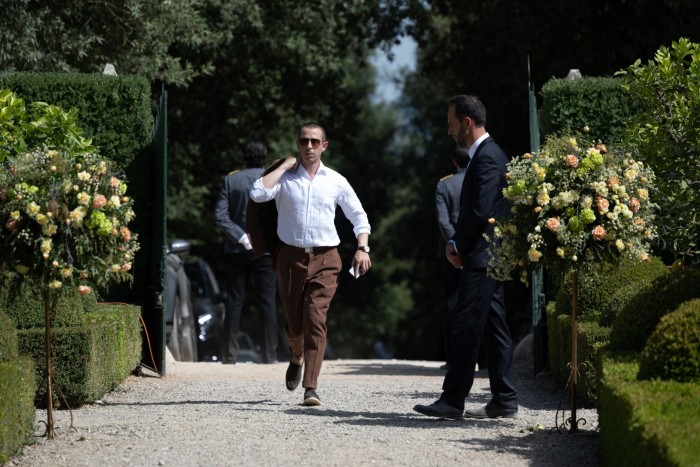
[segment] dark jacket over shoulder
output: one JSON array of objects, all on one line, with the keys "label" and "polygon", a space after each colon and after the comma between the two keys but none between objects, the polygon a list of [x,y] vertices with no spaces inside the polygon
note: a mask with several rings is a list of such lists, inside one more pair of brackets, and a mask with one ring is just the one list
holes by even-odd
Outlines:
[{"label": "dark jacket over shoulder", "polygon": [[225,253],[245,253],[247,249],[238,241],[246,232],[246,211],[248,203],[250,186],[262,175],[264,168],[248,168],[230,173],[224,178],[216,204],[215,211],[216,222],[225,234]]},{"label": "dark jacket over shoulder", "polygon": [[506,175],[508,159],[505,153],[492,138],[488,137],[480,144],[467,168],[460,198],[460,213],[457,223],[456,234],[451,238],[456,244],[458,252],[462,255],[465,268],[487,268],[489,257],[487,252],[488,242],[484,237],[484,233],[490,236],[493,232],[494,225],[488,222],[490,218],[501,219],[509,214],[510,204],[503,194],[503,190],[507,185]]}]

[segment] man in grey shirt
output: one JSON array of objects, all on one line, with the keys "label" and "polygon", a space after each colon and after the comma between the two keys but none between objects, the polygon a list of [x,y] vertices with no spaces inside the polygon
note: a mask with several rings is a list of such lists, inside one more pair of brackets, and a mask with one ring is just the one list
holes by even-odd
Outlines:
[{"label": "man in grey shirt", "polygon": [[225,234],[225,252],[227,276],[226,284],[227,298],[226,314],[224,322],[224,333],[222,363],[235,364],[240,350],[239,343],[240,320],[245,298],[247,283],[251,276],[254,281],[258,309],[262,313],[264,328],[263,363],[273,363],[277,362],[277,341],[276,276],[272,269],[272,258],[269,253],[253,259],[251,252],[252,248],[246,230],[246,213],[249,197],[249,191],[254,181],[262,176],[267,155],[267,147],[261,141],[250,141],[245,145],[244,156],[245,168],[230,173],[224,178],[216,205],[215,212],[216,222]]}]

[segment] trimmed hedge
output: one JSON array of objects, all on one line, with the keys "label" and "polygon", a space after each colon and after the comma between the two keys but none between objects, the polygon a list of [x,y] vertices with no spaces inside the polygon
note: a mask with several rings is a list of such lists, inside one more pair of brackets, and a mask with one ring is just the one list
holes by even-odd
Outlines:
[{"label": "trimmed hedge", "polygon": [[619,353],[605,352],[601,359],[602,370],[601,389],[599,400],[599,418],[601,437],[601,448],[603,464],[607,466],[687,466],[700,464],[700,384],[668,381],[637,381],[638,364],[633,353]]},{"label": "trimmed hedge", "polygon": [[[606,345],[609,339],[610,329],[601,326],[596,323],[578,322],[577,355],[577,361],[580,367],[576,390],[577,398],[589,405],[595,405],[597,401],[598,387],[598,378],[597,355],[600,349]],[[548,305],[548,317],[550,372],[554,380],[562,386],[566,386],[570,376],[570,370],[568,365],[571,361],[571,317],[566,315],[552,315],[554,305]]]},{"label": "trimmed hedge", "polygon": [[23,444],[30,438],[34,430],[35,411],[34,402],[35,393],[34,364],[29,357],[20,357],[11,362],[0,362],[0,465],[4,464],[9,458],[17,453]]},{"label": "trimmed hedge", "polygon": [[2,312],[2,308],[0,306],[0,362],[11,362],[17,359],[18,355],[17,346],[17,337],[14,323],[8,315]]},{"label": "trimmed hedge", "polygon": [[[0,284],[0,310],[4,310],[13,320],[18,329],[45,327],[45,315],[43,298],[41,292],[41,287],[36,280],[33,280],[27,276],[12,280],[8,279]],[[73,287],[66,287],[51,292],[59,296],[51,314],[52,326],[61,327],[81,326],[85,323],[84,314],[84,304],[86,300],[82,300]]]},{"label": "trimmed hedge", "polygon": [[0,311],[0,465],[4,464],[24,443],[33,432],[33,425],[35,417],[35,411],[33,403],[35,391],[34,370],[33,361],[26,357],[18,357],[18,345],[17,332],[10,317]]},{"label": "trimmed hedge", "polygon": [[683,269],[654,279],[650,285],[632,298],[614,320],[610,337],[610,348],[617,350],[630,350],[640,352],[659,322],[662,316],[675,309],[684,302],[695,299],[700,297],[700,270],[692,269]]},{"label": "trimmed hedge", "polygon": [[639,379],[653,379],[672,380],[682,382],[700,382],[700,298],[683,304],[676,310],[662,317],[659,323],[645,345],[641,355],[640,364]]},{"label": "trimmed hedge", "polygon": [[590,134],[608,144],[612,144],[621,138],[627,121],[639,112],[641,107],[640,103],[632,99],[628,91],[622,88],[620,79],[607,77],[583,77],[578,79],[552,79],[543,85],[541,93],[543,99],[541,125],[543,136],[559,133],[569,130],[581,132],[586,125],[590,130]]},{"label": "trimmed hedge", "polygon": [[[141,350],[141,341],[140,306],[99,305],[96,313],[85,314],[85,325],[78,327],[52,328],[52,359],[54,371],[54,406],[63,407],[63,396],[71,407],[96,401],[109,391],[117,387],[140,364]],[[45,362],[45,341],[43,328],[34,328],[18,331],[20,354],[30,355],[38,362]],[[38,389],[35,402],[40,407],[46,407],[46,389],[43,365],[34,373]]]},{"label": "trimmed hedge", "polygon": [[[642,281],[653,279],[668,273],[668,269],[659,258],[652,257],[650,262],[635,261],[628,258],[623,258],[618,265],[608,264],[591,264],[579,272],[579,292],[577,304],[577,316],[580,321],[592,322],[610,325],[614,318],[610,316],[609,303],[620,289],[630,284],[636,284]],[[563,281],[556,298],[557,314],[571,315],[571,302],[572,282],[570,274]]]}]

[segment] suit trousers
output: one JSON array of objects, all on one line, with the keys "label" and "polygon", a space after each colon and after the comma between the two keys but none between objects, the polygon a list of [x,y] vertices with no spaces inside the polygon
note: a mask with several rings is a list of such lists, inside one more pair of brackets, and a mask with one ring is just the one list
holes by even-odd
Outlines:
[{"label": "suit trousers", "polygon": [[284,308],[287,322],[285,329],[292,355],[292,361],[304,365],[302,386],[307,389],[316,389],[326,347],[327,337],[326,319],[330,304],[336,292],[342,263],[336,247],[318,247],[307,250],[281,243],[277,256],[276,266],[279,296]]},{"label": "suit trousers", "polygon": [[256,303],[263,318],[264,330],[263,362],[268,363],[275,362],[277,358],[277,346],[278,338],[276,296],[276,277],[271,267],[272,259],[270,255],[264,255],[252,260],[248,253],[227,253],[226,258],[227,282],[227,308],[224,323],[223,361],[236,361],[240,351],[239,338],[241,314],[245,301],[247,284],[251,276],[254,280]]},{"label": "suit trousers", "polygon": [[[456,268],[448,261],[446,257],[441,257],[442,271],[444,288],[443,291],[444,295],[443,328],[443,341],[446,363],[450,365],[449,359],[451,354],[450,350],[451,344],[449,336],[453,327],[452,321],[457,302],[461,270]],[[488,368],[488,341],[482,337],[477,362],[480,371]]]},{"label": "suit trousers", "polygon": [[517,408],[517,392],[514,385],[513,356],[513,345],[507,322],[503,284],[488,276],[485,268],[468,269],[464,267],[460,274],[460,281],[456,305],[453,311],[450,338],[451,345],[449,361],[450,365],[443,383],[443,392],[440,399],[457,408],[463,409],[465,400],[471,390],[482,337],[487,339],[488,353],[488,371],[492,396],[492,402],[505,407]]}]

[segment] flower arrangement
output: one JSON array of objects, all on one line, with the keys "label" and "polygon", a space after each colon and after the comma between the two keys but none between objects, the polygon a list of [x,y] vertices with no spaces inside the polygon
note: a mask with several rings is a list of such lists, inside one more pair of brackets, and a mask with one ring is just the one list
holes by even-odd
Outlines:
[{"label": "flower arrangement", "polygon": [[41,278],[52,290],[67,286],[75,286],[80,294],[89,294],[93,287],[131,279],[131,270],[134,254],[139,248],[136,235],[129,230],[128,224],[134,218],[133,201],[126,195],[127,184],[120,172],[116,171],[110,161],[94,153],[76,153],[72,151],[39,149],[17,155],[4,161],[0,177],[0,275],[7,277],[30,274]]},{"label": "flower arrangement", "polygon": [[656,235],[653,220],[654,205],[650,200],[650,192],[653,188],[654,174],[646,165],[633,159],[629,154],[619,155],[600,142],[593,144],[585,140],[567,136],[556,136],[548,139],[539,152],[514,158],[509,164],[508,183],[503,195],[512,203],[511,218],[492,221],[497,223],[495,231],[497,241],[493,241],[489,271],[492,276],[502,280],[510,279],[517,267],[522,267],[520,279],[527,283],[527,271],[540,264],[567,270],[584,261],[611,261],[624,255],[640,260],[649,260],[649,243]]}]

